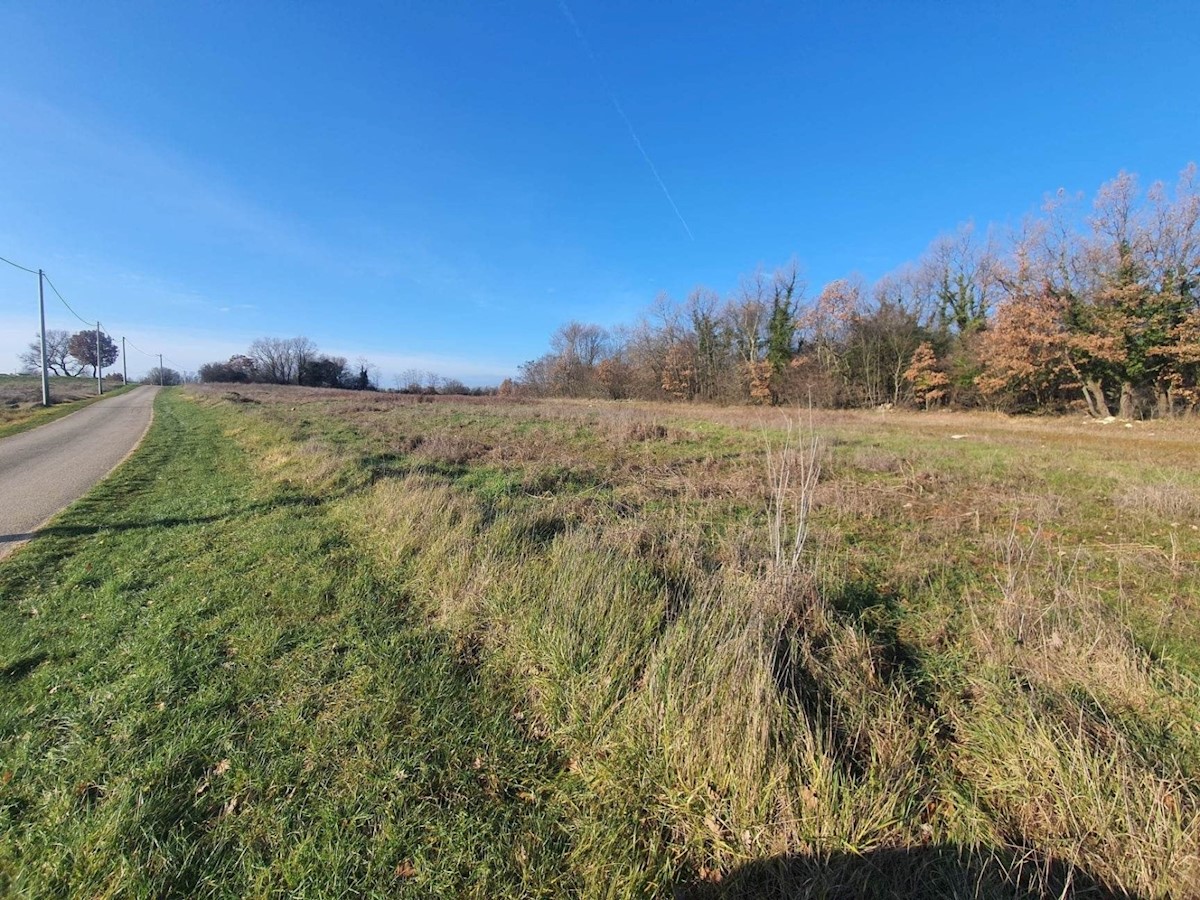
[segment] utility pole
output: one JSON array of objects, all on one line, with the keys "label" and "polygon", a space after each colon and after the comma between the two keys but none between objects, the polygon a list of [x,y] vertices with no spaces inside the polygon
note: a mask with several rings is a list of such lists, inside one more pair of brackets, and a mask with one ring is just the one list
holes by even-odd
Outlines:
[{"label": "utility pole", "polygon": [[163,386],[164,381],[163,372],[163,358],[162,354],[158,354],[160,363],[159,368],[159,381],[160,387]]},{"label": "utility pole", "polygon": [[128,384],[126,353],[126,340],[124,336],[122,338],[122,353],[123,375],[123,383]]},{"label": "utility pole", "polygon": [[48,407],[50,403],[45,319],[44,302],[44,273],[40,268],[38,272],[39,282],[39,308],[41,328],[40,333],[41,365],[42,402],[44,407]]},{"label": "utility pole", "polygon": [[101,360],[101,339],[100,322],[96,322],[96,371],[98,394],[103,395]]}]

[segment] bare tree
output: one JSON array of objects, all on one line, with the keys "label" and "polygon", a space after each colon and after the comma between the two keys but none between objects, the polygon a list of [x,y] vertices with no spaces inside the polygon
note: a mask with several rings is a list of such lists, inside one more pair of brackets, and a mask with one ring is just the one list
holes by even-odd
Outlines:
[{"label": "bare tree", "polygon": [[687,311],[690,319],[694,349],[695,395],[703,400],[714,400],[721,394],[722,373],[729,369],[729,337],[727,331],[723,328],[719,313],[719,297],[715,292],[699,286],[688,296]]},{"label": "bare tree", "polygon": [[147,384],[171,386],[183,384],[187,381],[184,374],[168,367],[152,367],[143,378],[142,383]]},{"label": "bare tree", "polygon": [[[48,329],[46,333],[47,367],[52,374],[63,376],[76,376],[84,370],[84,365],[73,358],[70,353],[71,334],[67,330]],[[29,344],[26,350],[18,356],[25,372],[41,372],[41,344],[40,337],[36,337]]]},{"label": "bare tree", "polygon": [[528,361],[520,366],[522,388],[530,394],[536,396],[547,396],[553,394],[555,389],[554,371],[558,359],[552,352],[533,360]]},{"label": "bare tree", "polygon": [[303,367],[317,355],[317,346],[308,338],[300,336],[290,339],[264,337],[254,340],[249,349],[249,356],[254,362],[255,375],[257,380],[269,383],[282,384],[298,384]]},{"label": "bare tree", "polygon": [[422,386],[423,372],[414,368],[409,368],[398,374],[394,379],[397,390],[402,392],[416,394],[422,392]]},{"label": "bare tree", "polygon": [[254,360],[256,379],[268,383],[285,384],[294,378],[296,374],[284,339],[264,337],[254,340],[250,346],[248,355]]},{"label": "bare tree", "polygon": [[722,312],[722,318],[731,340],[733,349],[742,364],[748,366],[759,362],[764,346],[766,324],[770,313],[768,299],[768,281],[762,270],[758,269],[751,276],[743,278],[734,297],[728,301]]},{"label": "bare tree", "polygon": [[295,366],[297,384],[299,382],[299,377],[309,363],[317,357],[318,353],[317,345],[306,337],[298,336],[288,340],[289,349]]},{"label": "bare tree", "polygon": [[954,234],[940,236],[931,246],[922,262],[928,284],[935,298],[942,327],[958,334],[967,334],[981,329],[997,299],[1001,286],[998,252],[994,235],[989,231],[981,240],[972,221],[959,226]]},{"label": "bare tree", "polygon": [[596,369],[608,345],[608,332],[601,326],[573,321],[559,328],[551,338],[551,348],[557,359],[557,379],[560,383],[562,392],[569,396],[582,396],[599,392],[599,384],[596,377]]}]

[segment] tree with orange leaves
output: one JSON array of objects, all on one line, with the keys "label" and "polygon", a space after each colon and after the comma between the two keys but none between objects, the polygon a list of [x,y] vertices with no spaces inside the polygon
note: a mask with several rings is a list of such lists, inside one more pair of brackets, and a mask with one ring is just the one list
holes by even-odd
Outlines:
[{"label": "tree with orange leaves", "polygon": [[920,344],[913,353],[908,367],[903,375],[904,380],[911,384],[915,398],[927,409],[940,402],[946,396],[949,385],[949,378],[941,368],[930,342],[926,341]]}]

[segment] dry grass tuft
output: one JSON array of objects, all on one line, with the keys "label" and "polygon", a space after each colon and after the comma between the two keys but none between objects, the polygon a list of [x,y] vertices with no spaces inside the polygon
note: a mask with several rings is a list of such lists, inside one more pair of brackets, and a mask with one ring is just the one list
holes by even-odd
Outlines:
[{"label": "dry grass tuft", "polygon": [[1126,485],[1113,494],[1113,503],[1117,508],[1170,521],[1187,521],[1200,519],[1200,493],[1176,480],[1149,484]]},{"label": "dry grass tuft", "polygon": [[420,457],[434,461],[454,465],[461,465],[485,456],[491,448],[487,445],[470,437],[438,432],[425,438],[417,439],[412,446],[412,451],[417,453]]},{"label": "dry grass tuft", "polygon": [[904,458],[895,453],[875,447],[865,447],[856,450],[851,457],[851,464],[860,470],[879,474],[890,474],[902,471],[906,464]]},{"label": "dry grass tuft", "polygon": [[1200,691],[1194,680],[1156,661],[1139,647],[1128,626],[1092,593],[1082,575],[1083,561],[1053,550],[1037,528],[1023,538],[1014,527],[1000,542],[999,598],[981,598],[971,605],[978,660],[969,709],[956,710],[956,726],[967,739],[960,765],[997,812],[1002,828],[1060,857],[1086,862],[1090,872],[1153,897],[1168,891],[1200,839],[1200,785],[1180,752],[1195,759],[1194,735],[1181,734],[1182,742],[1146,743],[1147,733],[1169,734],[1200,720]]}]

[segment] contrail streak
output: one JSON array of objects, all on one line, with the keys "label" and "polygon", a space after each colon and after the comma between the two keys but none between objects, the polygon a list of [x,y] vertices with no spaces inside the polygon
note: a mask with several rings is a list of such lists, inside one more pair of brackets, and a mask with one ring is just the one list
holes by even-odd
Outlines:
[{"label": "contrail streak", "polygon": [[559,8],[571,26],[591,62],[602,85],[607,92],[615,110],[625,124],[636,147],[649,168],[653,176],[690,239],[694,241],[694,235],[651,158],[645,149],[631,121],[625,112],[615,92],[608,84],[596,55],[565,0],[558,0]]}]

